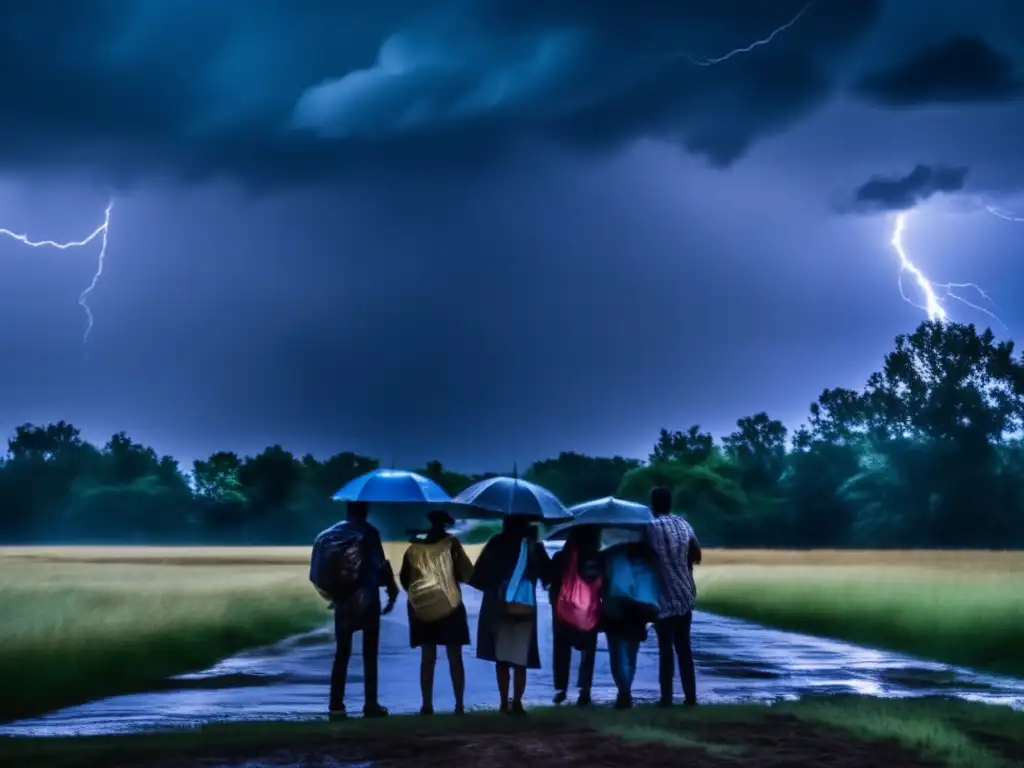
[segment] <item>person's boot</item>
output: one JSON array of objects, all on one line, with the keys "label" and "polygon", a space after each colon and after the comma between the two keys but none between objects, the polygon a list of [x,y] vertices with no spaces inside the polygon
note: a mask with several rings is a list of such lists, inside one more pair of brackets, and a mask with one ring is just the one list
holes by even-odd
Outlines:
[{"label": "person's boot", "polygon": [[560,705],[564,703],[567,699],[567,692],[564,690],[560,690],[555,693],[553,700],[554,705]]},{"label": "person's boot", "polygon": [[329,720],[334,722],[347,720],[347,712],[344,705],[339,706],[341,707],[332,707],[329,711]]},{"label": "person's boot", "polygon": [[630,694],[624,693],[619,693],[615,702],[615,709],[620,710],[628,709],[632,707],[632,698]]},{"label": "person's boot", "polygon": [[515,716],[525,716],[527,713],[523,705],[522,701],[517,700],[512,702],[510,713]]},{"label": "person's boot", "polygon": [[378,703],[366,705],[363,710],[363,718],[383,718],[389,716],[389,711]]},{"label": "person's boot", "polygon": [[421,707],[420,714],[422,716],[429,716],[434,714],[434,710],[432,705],[425,704]]},{"label": "person's boot", "polygon": [[580,691],[578,698],[576,703],[578,707],[587,707],[591,705],[592,701],[591,695],[590,691]]}]

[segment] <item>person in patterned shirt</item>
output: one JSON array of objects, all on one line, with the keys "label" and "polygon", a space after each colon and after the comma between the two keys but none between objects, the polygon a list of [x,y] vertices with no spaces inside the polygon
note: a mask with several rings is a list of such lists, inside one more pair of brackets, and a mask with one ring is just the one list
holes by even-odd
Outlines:
[{"label": "person in patterned shirt", "polygon": [[692,612],[696,602],[696,588],[693,575],[693,565],[701,563],[701,549],[694,530],[685,519],[672,513],[672,493],[667,487],[656,487],[650,493],[650,505],[655,518],[648,528],[647,537],[657,561],[661,579],[660,610],[655,626],[659,650],[659,679],[661,695],[660,706],[672,706],[675,659],[678,658],[685,705],[692,706],[697,704],[695,674],[691,645]]}]

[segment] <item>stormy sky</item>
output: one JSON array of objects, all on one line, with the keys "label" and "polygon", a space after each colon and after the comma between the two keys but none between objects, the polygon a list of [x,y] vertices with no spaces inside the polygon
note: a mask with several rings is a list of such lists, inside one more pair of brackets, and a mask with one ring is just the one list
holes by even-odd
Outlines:
[{"label": "stormy sky", "polygon": [[[100,240],[78,249],[33,248],[0,236],[0,426],[67,419],[99,443],[118,429],[186,462],[220,448],[253,453],[271,442],[320,455],[351,449],[409,466],[433,457],[462,470],[505,469],[566,450],[645,457],[660,427],[684,429],[695,421],[721,436],[742,416],[763,410],[795,427],[823,386],[860,386],[900,334],[926,316],[899,296],[899,261],[888,245],[896,214],[905,214],[907,252],[935,283],[975,281],[989,292],[1010,337],[1024,325],[1024,221],[1024,121],[1024,5],[1017,0],[819,0],[809,5],[799,0],[461,0],[342,3],[326,0],[0,0],[0,225],[35,240],[81,240],[100,224],[109,199],[113,208],[103,275],[88,300],[96,321],[86,346],[79,296],[95,272]],[[947,297],[950,318],[988,326],[990,317]]]}]

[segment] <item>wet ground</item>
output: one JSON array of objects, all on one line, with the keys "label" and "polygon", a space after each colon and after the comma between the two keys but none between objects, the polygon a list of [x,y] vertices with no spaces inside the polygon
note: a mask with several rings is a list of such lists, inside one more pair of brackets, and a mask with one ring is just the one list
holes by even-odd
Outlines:
[{"label": "wet ground", "polygon": [[[811,694],[852,693],[894,697],[945,695],[1024,708],[1024,681],[990,676],[833,641],[766,629],[746,622],[698,613],[692,623],[699,696],[703,702],[772,701]],[[0,735],[89,735],[185,726],[212,721],[307,718],[325,714],[329,674],[334,650],[332,632],[327,628],[233,657],[205,671],[169,680],[165,690],[104,699],[0,727]],[[380,700],[395,713],[419,711],[419,652],[409,649],[404,597],[381,625]],[[526,702],[546,705],[552,697],[550,609],[540,591],[540,640],[544,669],[530,673]],[[497,705],[493,665],[476,660],[473,647],[465,649],[467,672],[467,708],[492,708]],[[652,631],[650,640],[642,647],[634,693],[640,701],[657,699],[657,650]],[[615,698],[603,636],[599,644],[593,693],[596,702],[610,702]],[[356,714],[362,708],[362,679],[358,639],[349,675],[348,710]],[[453,707],[446,663],[442,652],[436,675],[435,707],[440,713]],[[468,589],[465,596],[474,637],[480,594]]]}]

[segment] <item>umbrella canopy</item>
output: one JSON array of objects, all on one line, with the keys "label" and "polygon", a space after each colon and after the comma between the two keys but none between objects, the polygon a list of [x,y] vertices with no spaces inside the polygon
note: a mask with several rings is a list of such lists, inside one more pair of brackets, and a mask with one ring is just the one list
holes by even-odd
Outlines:
[{"label": "umbrella canopy", "polygon": [[649,508],[641,504],[612,497],[605,497],[573,506],[568,510],[572,517],[571,521],[557,527],[548,534],[547,539],[564,538],[573,527],[588,525],[609,528],[640,528],[653,521],[653,516]]},{"label": "umbrella canopy", "polygon": [[448,504],[453,500],[441,487],[431,480],[413,472],[393,469],[378,469],[365,474],[349,482],[332,497],[334,501],[381,503],[411,503]]},{"label": "umbrella canopy", "polygon": [[[515,516],[543,522],[557,522],[570,519],[572,515],[555,495],[541,486],[513,477],[500,476],[484,480],[473,485],[454,497],[453,504],[471,507],[480,512],[486,517],[504,517]],[[471,516],[464,513],[463,517]]]}]

